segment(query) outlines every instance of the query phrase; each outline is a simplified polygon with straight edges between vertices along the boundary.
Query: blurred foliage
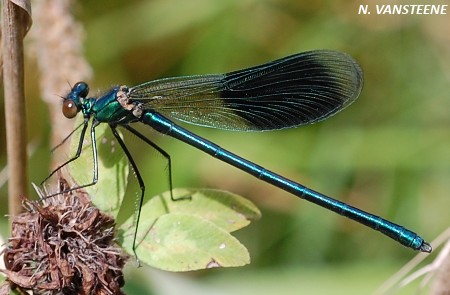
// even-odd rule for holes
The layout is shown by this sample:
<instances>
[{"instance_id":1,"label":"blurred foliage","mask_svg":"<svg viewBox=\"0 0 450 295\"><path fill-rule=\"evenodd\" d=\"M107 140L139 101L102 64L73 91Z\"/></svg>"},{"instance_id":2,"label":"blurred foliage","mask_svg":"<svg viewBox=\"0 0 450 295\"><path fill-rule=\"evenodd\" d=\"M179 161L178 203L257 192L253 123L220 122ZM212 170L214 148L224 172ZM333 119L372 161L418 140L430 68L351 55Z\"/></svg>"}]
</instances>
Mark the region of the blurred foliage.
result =
<instances>
[{"instance_id":1,"label":"blurred foliage","mask_svg":"<svg viewBox=\"0 0 450 295\"><path fill-rule=\"evenodd\" d=\"M77 1L72 10L86 28L86 55L95 71L95 78L90 83L91 89L105 89L114 84L133 85L161 77L229 71L261 63L297 52L314 49L333 49L347 52L358 60L365 73L365 86L359 99L345 111L326 121L299 129L267 133L235 133L188 126L193 131L244 157L319 191L404 225L431 240L449 226L448 201L450 169L449 99L450 57L449 20L447 16L419 16L357 15L359 3L350 1L238 0L207 1L151 0ZM181 143L144 128L140 129L172 156L175 187L207 187L224 189L252 199L263 212L262 219L236 235L250 250L252 265L238 270L218 270L206 272L210 287L205 293L212 294L220 289L227 294L239 288L264 294L296 292L303 289L315 293L329 284L333 291L345 289L357 281L359 285L353 289L356 295L368 293L390 275L392 270L412 257L414 253L373 231L289 195ZM50 130L46 107L39 98L35 62L30 59L27 68L27 85L29 140L38 144L38 148L30 158L30 180L38 182L46 176L50 160L48 141ZM133 137L125 134L148 187L149 197L168 189L164 160ZM151 283L161 294L178 286L188 295L189 286L198 286L197 275L186 280L177 277L174 284L164 288L156 278ZM0 127L0 164L5 165L4 129ZM313 274L318 276L318 290L311 286ZM389 261L385 268L370 269L383 261ZM0 194L5 203L6 187L2 186ZM1 103L1 117L7 111ZM265 288L272 283L280 288ZM359 266L345 268L353 262ZM6 219L1 226L6 229Z\"/></svg>"}]
</instances>

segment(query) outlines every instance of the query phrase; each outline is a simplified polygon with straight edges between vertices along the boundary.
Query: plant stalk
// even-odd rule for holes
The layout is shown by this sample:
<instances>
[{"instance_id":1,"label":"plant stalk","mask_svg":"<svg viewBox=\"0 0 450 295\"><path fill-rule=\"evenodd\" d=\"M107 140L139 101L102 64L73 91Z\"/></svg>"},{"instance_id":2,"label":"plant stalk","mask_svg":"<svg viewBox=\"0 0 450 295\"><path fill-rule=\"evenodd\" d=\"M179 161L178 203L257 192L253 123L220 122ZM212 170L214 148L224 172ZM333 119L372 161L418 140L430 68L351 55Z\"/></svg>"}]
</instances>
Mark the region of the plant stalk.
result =
<instances>
[{"instance_id":1,"label":"plant stalk","mask_svg":"<svg viewBox=\"0 0 450 295\"><path fill-rule=\"evenodd\" d=\"M25 98L24 91L24 68L23 45L23 39L26 30L26 26L23 20L26 19L26 14L23 9L7 0L2 0L2 35L3 69L6 137L7 145L7 156L9 180L8 186L9 206L9 215L17 215L21 210L21 196L28 195L27 155L26 150L27 141L26 130Z\"/></svg>"}]
</instances>

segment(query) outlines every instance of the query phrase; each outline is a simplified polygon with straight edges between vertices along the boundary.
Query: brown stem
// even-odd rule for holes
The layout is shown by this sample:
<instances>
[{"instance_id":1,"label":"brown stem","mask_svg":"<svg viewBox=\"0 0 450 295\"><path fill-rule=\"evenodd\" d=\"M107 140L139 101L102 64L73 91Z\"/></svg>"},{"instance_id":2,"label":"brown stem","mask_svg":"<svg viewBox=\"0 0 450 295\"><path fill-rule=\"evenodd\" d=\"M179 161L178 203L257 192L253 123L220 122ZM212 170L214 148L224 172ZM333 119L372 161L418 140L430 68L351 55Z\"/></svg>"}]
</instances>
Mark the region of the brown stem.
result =
<instances>
[{"instance_id":1,"label":"brown stem","mask_svg":"<svg viewBox=\"0 0 450 295\"><path fill-rule=\"evenodd\" d=\"M21 211L21 201L20 196L27 195L28 181L27 168L26 139L26 120L24 90L24 71L23 48L23 39L28 25L27 20L27 13L20 7L7 0L2 0L2 30L3 69L5 108L5 119L7 150L7 159L9 170L9 183L8 187L9 201L9 215L15 215Z\"/></svg>"}]
</instances>

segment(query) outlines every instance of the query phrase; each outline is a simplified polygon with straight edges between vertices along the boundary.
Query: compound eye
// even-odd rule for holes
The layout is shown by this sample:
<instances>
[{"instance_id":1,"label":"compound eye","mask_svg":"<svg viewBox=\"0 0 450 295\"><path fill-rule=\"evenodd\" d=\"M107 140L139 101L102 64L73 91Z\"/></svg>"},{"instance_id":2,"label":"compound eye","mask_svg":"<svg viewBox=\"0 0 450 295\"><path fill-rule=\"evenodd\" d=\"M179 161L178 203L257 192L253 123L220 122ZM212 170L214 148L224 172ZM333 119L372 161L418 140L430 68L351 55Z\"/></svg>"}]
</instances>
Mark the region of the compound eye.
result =
<instances>
[{"instance_id":1,"label":"compound eye","mask_svg":"<svg viewBox=\"0 0 450 295\"><path fill-rule=\"evenodd\" d=\"M70 119L75 117L77 115L78 111L76 104L72 100L68 99L63 102L62 110L63 114L65 117Z\"/></svg>"},{"instance_id":2,"label":"compound eye","mask_svg":"<svg viewBox=\"0 0 450 295\"><path fill-rule=\"evenodd\" d=\"M89 92L89 86L84 82L77 82L72 89L72 92L76 92L79 96L79 97L86 98Z\"/></svg>"}]
</instances>

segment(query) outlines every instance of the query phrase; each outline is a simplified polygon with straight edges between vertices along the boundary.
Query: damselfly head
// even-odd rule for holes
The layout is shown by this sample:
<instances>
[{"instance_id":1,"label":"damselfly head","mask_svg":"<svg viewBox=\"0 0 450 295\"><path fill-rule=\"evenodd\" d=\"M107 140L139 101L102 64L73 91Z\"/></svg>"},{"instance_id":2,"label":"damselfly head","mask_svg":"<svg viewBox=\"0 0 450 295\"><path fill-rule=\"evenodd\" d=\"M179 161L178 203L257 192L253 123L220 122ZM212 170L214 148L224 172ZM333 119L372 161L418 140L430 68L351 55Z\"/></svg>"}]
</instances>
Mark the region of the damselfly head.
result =
<instances>
[{"instance_id":1,"label":"damselfly head","mask_svg":"<svg viewBox=\"0 0 450 295\"><path fill-rule=\"evenodd\" d=\"M62 108L63 115L67 118L74 118L81 109L82 102L87 96L89 92L89 86L84 82L77 82L72 88L71 92L67 96L64 100Z\"/></svg>"}]
</instances>

